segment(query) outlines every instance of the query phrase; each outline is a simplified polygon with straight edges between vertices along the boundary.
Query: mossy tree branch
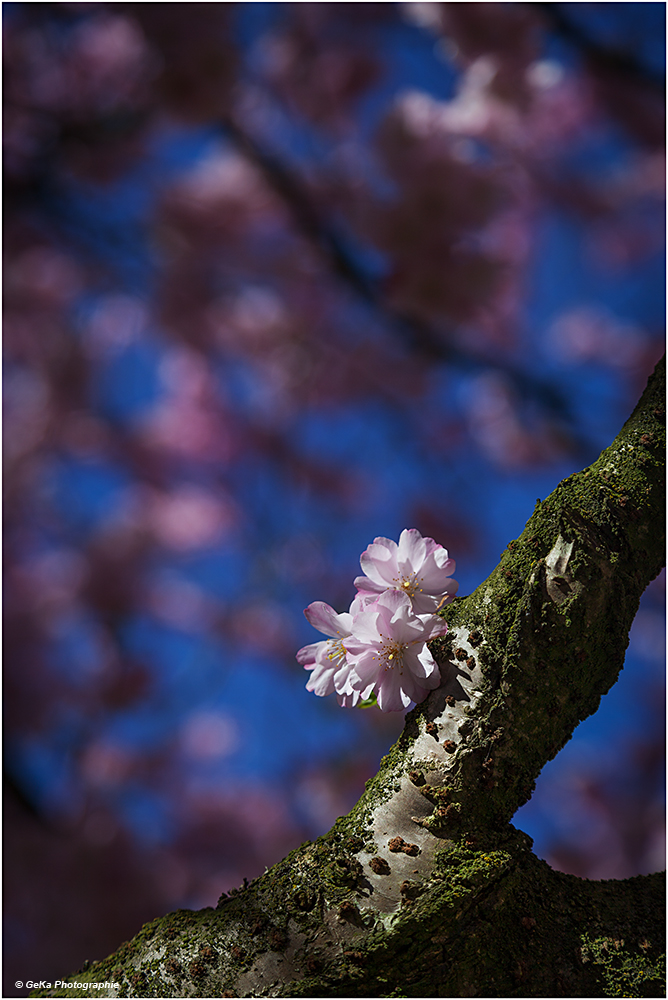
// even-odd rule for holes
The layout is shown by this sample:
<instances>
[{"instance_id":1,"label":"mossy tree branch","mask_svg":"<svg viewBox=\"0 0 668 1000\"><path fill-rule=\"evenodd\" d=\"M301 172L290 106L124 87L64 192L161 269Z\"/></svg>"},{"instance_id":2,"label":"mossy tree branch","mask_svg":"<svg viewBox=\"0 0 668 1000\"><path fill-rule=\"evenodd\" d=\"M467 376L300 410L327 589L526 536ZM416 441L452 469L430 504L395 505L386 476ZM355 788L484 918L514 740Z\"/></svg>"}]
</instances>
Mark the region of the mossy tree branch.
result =
<instances>
[{"instance_id":1,"label":"mossy tree branch","mask_svg":"<svg viewBox=\"0 0 668 1000\"><path fill-rule=\"evenodd\" d=\"M563 481L536 509L519 539L509 543L498 567L473 594L448 606L449 636L431 645L442 668L442 685L407 717L404 731L356 806L325 836L301 847L249 886L221 900L216 910L180 911L152 923L109 958L70 978L70 982L121 984L94 991L96 996L523 996L659 996L662 988L663 880L658 874L616 882L591 882L555 872L531 853L529 839L508 824L517 808L530 797L537 776L618 677L641 592L662 567L664 558L665 364L659 364L630 420L594 465ZM81 987L68 986L34 995L81 996Z\"/></svg>"}]
</instances>

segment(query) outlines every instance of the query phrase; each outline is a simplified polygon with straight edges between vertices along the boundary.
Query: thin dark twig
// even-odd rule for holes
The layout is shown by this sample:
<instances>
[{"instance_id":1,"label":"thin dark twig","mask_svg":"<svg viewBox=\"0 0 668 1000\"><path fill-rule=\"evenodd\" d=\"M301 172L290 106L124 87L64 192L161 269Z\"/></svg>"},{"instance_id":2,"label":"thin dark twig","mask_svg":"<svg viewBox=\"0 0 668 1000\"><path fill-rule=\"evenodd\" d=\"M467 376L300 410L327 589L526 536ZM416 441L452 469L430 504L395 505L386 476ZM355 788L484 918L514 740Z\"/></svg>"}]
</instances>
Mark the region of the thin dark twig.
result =
<instances>
[{"instance_id":1,"label":"thin dark twig","mask_svg":"<svg viewBox=\"0 0 668 1000\"><path fill-rule=\"evenodd\" d=\"M539 11L549 23L551 29L560 35L582 53L593 68L616 74L657 90L663 96L665 92L665 74L653 70L629 52L601 44L584 30L581 26L567 17L564 12L560 3L534 2L529 5Z\"/></svg>"}]
</instances>

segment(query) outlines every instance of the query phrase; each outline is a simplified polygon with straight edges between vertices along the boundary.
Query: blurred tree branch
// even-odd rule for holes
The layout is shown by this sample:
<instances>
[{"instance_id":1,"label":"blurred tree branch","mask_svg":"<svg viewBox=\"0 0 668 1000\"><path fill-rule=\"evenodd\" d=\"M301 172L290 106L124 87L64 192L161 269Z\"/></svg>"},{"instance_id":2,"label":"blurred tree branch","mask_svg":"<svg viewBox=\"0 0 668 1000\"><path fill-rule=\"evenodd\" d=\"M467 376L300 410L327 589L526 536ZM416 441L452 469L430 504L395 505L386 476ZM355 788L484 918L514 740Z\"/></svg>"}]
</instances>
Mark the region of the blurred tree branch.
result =
<instances>
[{"instance_id":1,"label":"blurred tree branch","mask_svg":"<svg viewBox=\"0 0 668 1000\"><path fill-rule=\"evenodd\" d=\"M314 205L305 188L296 175L276 156L266 149L229 114L222 122L223 131L261 172L268 184L289 208L296 226L316 249L331 271L353 294L371 307L384 324L404 346L429 362L447 363L468 370L481 367L494 369L505 375L521 397L536 401L561 423L573 449L578 453L587 453L591 446L577 430L573 414L563 394L547 381L522 370L508 360L498 356L491 358L462 350L419 318L398 311L387 303L377 285L357 263L341 238Z\"/></svg>"},{"instance_id":2,"label":"blurred tree branch","mask_svg":"<svg viewBox=\"0 0 668 1000\"><path fill-rule=\"evenodd\" d=\"M665 75L654 71L637 58L632 53L602 44L586 32L572 19L567 16L563 9L564 4L543 2L535 2L528 5L539 11L550 28L579 50L593 69L621 75L629 80L651 87L661 98L665 97Z\"/></svg>"},{"instance_id":3,"label":"blurred tree branch","mask_svg":"<svg viewBox=\"0 0 668 1000\"><path fill-rule=\"evenodd\" d=\"M565 4L551 3L531 3L531 7L540 12L548 27L560 36L580 53L601 104L606 107L610 117L620 122L628 132L641 141L646 147L663 150L665 143L665 75L653 70L631 52L600 43L563 11Z\"/></svg>"}]
</instances>

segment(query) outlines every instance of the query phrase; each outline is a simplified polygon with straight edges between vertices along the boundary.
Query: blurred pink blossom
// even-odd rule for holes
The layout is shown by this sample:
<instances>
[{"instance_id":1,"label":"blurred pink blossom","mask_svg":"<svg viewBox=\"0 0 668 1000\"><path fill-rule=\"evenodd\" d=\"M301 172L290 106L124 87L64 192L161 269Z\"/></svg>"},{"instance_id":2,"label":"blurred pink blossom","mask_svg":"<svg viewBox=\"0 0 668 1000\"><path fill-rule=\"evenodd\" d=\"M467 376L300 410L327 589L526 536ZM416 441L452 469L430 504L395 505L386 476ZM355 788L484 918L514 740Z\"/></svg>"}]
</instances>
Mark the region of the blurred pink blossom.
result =
<instances>
[{"instance_id":1,"label":"blurred pink blossom","mask_svg":"<svg viewBox=\"0 0 668 1000\"><path fill-rule=\"evenodd\" d=\"M553 352L571 363L579 364L593 360L624 370L638 363L643 357L647 347L648 337L636 323L624 322L601 307L582 306L560 314L549 329L549 342Z\"/></svg>"},{"instance_id":2,"label":"blurred pink blossom","mask_svg":"<svg viewBox=\"0 0 668 1000\"><path fill-rule=\"evenodd\" d=\"M198 710L187 716L180 730L180 741L183 752L190 757L204 760L225 757L233 753L240 744L240 731L236 720L228 713L210 710Z\"/></svg>"},{"instance_id":3,"label":"blurred pink blossom","mask_svg":"<svg viewBox=\"0 0 668 1000\"><path fill-rule=\"evenodd\" d=\"M138 298L124 293L115 293L101 298L96 304L86 328L86 346L89 353L93 358L102 359L119 353L129 345L139 340L145 330L148 320L147 306Z\"/></svg>"},{"instance_id":4,"label":"blurred pink blossom","mask_svg":"<svg viewBox=\"0 0 668 1000\"><path fill-rule=\"evenodd\" d=\"M170 350L160 365L160 377L167 392L138 424L138 432L141 439L149 448L210 463L222 464L229 461L235 450L235 439L231 420L227 419L224 406L216 392L212 377L203 358L194 350L183 347Z\"/></svg>"},{"instance_id":5,"label":"blurred pink blossom","mask_svg":"<svg viewBox=\"0 0 668 1000\"><path fill-rule=\"evenodd\" d=\"M239 514L231 499L220 493L216 496L201 487L186 484L178 487L170 493L161 493L154 491L150 494L147 516L147 524L157 540L168 548L185 551L203 548L216 543L228 535L239 523Z\"/></svg>"},{"instance_id":6,"label":"blurred pink blossom","mask_svg":"<svg viewBox=\"0 0 668 1000\"><path fill-rule=\"evenodd\" d=\"M175 573L163 573L149 585L147 596L147 604L153 614L171 627L194 633L207 630L214 623L219 609L216 603L211 597L190 581L183 579Z\"/></svg>"},{"instance_id":7,"label":"blurred pink blossom","mask_svg":"<svg viewBox=\"0 0 668 1000\"><path fill-rule=\"evenodd\" d=\"M81 759L81 772L89 785L100 788L113 787L122 784L128 777L136 762L132 753L126 746L100 738L90 743L86 748Z\"/></svg>"}]
</instances>

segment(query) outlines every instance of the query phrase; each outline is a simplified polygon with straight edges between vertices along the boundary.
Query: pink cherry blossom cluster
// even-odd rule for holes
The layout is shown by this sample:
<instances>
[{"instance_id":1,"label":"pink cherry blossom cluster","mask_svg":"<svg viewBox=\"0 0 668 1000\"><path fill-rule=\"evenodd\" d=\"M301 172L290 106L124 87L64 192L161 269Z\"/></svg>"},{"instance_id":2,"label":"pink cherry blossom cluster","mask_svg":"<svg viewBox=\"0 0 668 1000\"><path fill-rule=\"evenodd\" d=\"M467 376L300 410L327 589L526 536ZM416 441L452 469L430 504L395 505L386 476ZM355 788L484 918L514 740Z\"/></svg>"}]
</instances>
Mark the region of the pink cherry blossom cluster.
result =
<instances>
[{"instance_id":1,"label":"pink cherry blossom cluster","mask_svg":"<svg viewBox=\"0 0 668 1000\"><path fill-rule=\"evenodd\" d=\"M459 584L450 577L456 566L445 548L415 529L404 529L398 543L378 536L360 557L363 574L354 580L358 591L347 612L338 614L327 604L316 600L305 609L305 616L312 625L330 638L301 648L297 654L298 662L311 672L306 688L320 697L336 692L340 706L353 707L374 698L382 711L399 711L421 701L440 684L440 671L426 643L447 632L447 623L436 614L439 608L453 599Z\"/></svg>"}]
</instances>

